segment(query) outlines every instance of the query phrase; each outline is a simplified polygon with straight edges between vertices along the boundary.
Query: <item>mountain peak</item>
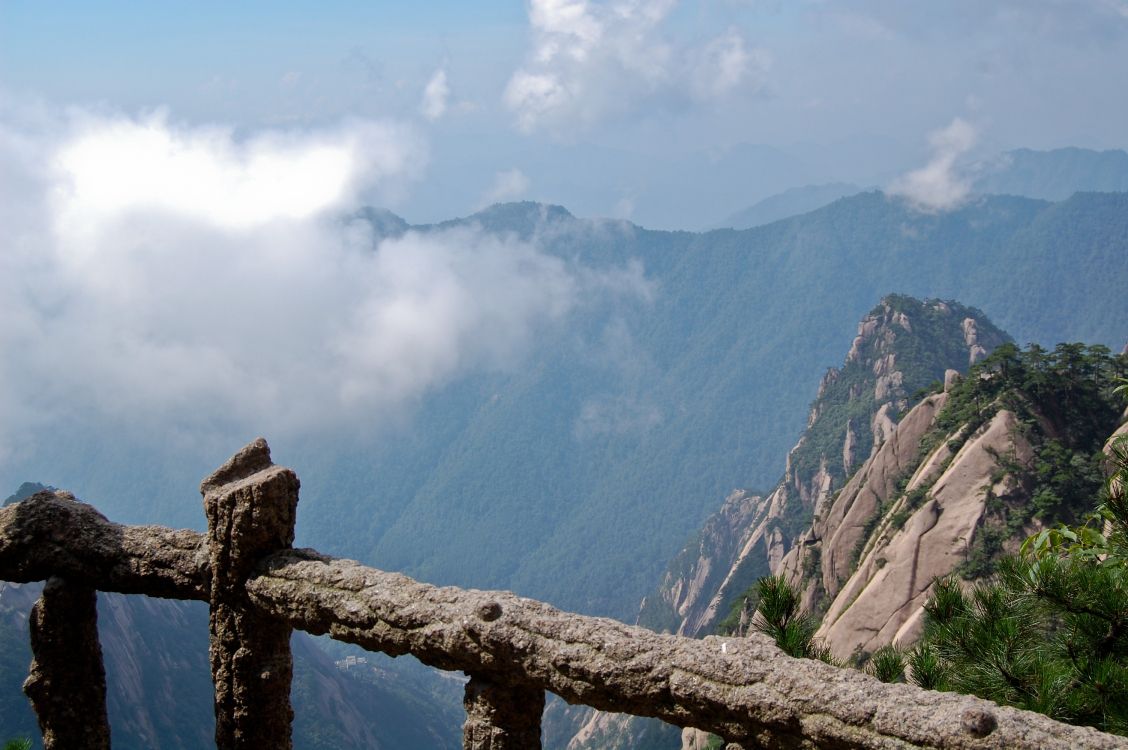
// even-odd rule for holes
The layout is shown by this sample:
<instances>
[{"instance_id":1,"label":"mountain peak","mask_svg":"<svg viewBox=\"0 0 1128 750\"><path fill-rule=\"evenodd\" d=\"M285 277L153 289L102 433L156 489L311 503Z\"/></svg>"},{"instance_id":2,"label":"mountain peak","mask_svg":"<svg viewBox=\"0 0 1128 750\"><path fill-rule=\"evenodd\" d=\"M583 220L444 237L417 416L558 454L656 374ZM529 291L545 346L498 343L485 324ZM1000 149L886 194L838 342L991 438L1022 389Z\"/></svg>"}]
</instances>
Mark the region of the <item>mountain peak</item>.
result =
<instances>
[{"instance_id":1,"label":"mountain peak","mask_svg":"<svg viewBox=\"0 0 1128 750\"><path fill-rule=\"evenodd\" d=\"M832 368L821 384L809 416L807 432L792 452L790 467L804 476L795 478L797 488L810 481L806 475L820 467L840 482L865 455L857 452L870 443L874 452L893 430L895 415L907 409L910 395L934 383L943 382L949 369L964 371L1010 337L992 324L981 311L950 300L921 300L902 294L889 294L859 322L856 335L840 369ZM835 461L838 443L842 441L842 462Z\"/></svg>"},{"instance_id":2,"label":"mountain peak","mask_svg":"<svg viewBox=\"0 0 1128 750\"><path fill-rule=\"evenodd\" d=\"M775 570L795 547L817 541L803 535L858 466L877 453L892 436L914 393L945 380L951 370L962 371L1010 338L990 322L982 312L950 300L921 300L895 293L883 298L861 321L841 367L830 368L821 379L804 434L788 455L783 478L772 493L764 498L744 491L731 494L720 511L707 521L701 533L671 562L659 590L646 599L639 617L640 624L692 636L708 632L726 612L730 601L759 577Z\"/></svg>"},{"instance_id":3,"label":"mountain peak","mask_svg":"<svg viewBox=\"0 0 1128 750\"><path fill-rule=\"evenodd\" d=\"M495 203L466 217L449 220L435 226L441 230L470 224L479 226L487 231L501 233L514 233L521 237L530 237L546 225L576 221L576 217L563 206L532 201L519 201L521 202Z\"/></svg>"},{"instance_id":4,"label":"mountain peak","mask_svg":"<svg viewBox=\"0 0 1128 750\"><path fill-rule=\"evenodd\" d=\"M515 202L496 203L480 210L468 217L484 224L493 224L500 221L509 222L524 222L535 221L540 223L563 220L570 220L576 217L562 205L541 203L534 201L519 201Z\"/></svg>"}]
</instances>

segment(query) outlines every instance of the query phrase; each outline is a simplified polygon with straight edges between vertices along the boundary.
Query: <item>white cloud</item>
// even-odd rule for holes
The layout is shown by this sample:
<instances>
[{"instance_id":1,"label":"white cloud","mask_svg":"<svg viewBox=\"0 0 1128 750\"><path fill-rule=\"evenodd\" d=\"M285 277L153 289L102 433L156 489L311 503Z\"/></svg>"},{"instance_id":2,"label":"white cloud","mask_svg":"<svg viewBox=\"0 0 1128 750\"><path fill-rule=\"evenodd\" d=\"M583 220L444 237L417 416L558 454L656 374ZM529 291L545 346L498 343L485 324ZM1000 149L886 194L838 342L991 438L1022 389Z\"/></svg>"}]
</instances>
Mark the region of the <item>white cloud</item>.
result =
<instances>
[{"instance_id":1,"label":"white cloud","mask_svg":"<svg viewBox=\"0 0 1128 750\"><path fill-rule=\"evenodd\" d=\"M620 198L615 204L613 211L613 216L618 219L629 220L634 214L636 207L636 198L632 195L628 195Z\"/></svg>"},{"instance_id":2,"label":"white cloud","mask_svg":"<svg viewBox=\"0 0 1128 750\"><path fill-rule=\"evenodd\" d=\"M582 404L580 412L573 425L573 436L582 440L593 436L610 434L615 435L637 434L644 433L661 424L663 420L662 411L652 402L632 395L626 396L603 395L588 399Z\"/></svg>"},{"instance_id":3,"label":"white cloud","mask_svg":"<svg viewBox=\"0 0 1128 750\"><path fill-rule=\"evenodd\" d=\"M504 95L505 104L517 114L518 127L525 132L533 130L541 120L567 108L572 97L555 75L546 73L536 74L522 70L516 72L508 82Z\"/></svg>"},{"instance_id":4,"label":"white cloud","mask_svg":"<svg viewBox=\"0 0 1128 750\"><path fill-rule=\"evenodd\" d=\"M483 207L496 203L515 200L526 196L530 186L530 180L520 169L514 168L499 172L495 176L493 182L483 197L481 203Z\"/></svg>"},{"instance_id":5,"label":"white cloud","mask_svg":"<svg viewBox=\"0 0 1128 750\"><path fill-rule=\"evenodd\" d=\"M425 87L420 108L421 113L427 120L436 121L442 117L446 112L451 91L447 79L447 75L445 69L438 69L432 76Z\"/></svg>"},{"instance_id":6,"label":"white cloud","mask_svg":"<svg viewBox=\"0 0 1128 750\"><path fill-rule=\"evenodd\" d=\"M946 127L931 134L929 139L932 155L928 163L923 167L900 177L888 189L889 194L903 197L921 210L934 212L953 209L962 204L970 194L972 185L971 177L962 171L958 160L976 144L977 135L975 128L963 119L957 117Z\"/></svg>"},{"instance_id":7,"label":"white cloud","mask_svg":"<svg viewBox=\"0 0 1128 750\"><path fill-rule=\"evenodd\" d=\"M693 94L700 99L720 98L735 90L744 82L760 75L771 66L771 58L767 51L747 48L744 38L734 27L708 42L696 53L692 72Z\"/></svg>"},{"instance_id":8,"label":"white cloud","mask_svg":"<svg viewBox=\"0 0 1128 750\"><path fill-rule=\"evenodd\" d=\"M676 0L597 2L585 0L531 0L529 7L532 47L526 64L512 74L504 94L504 103L515 114L518 127L526 132L543 127L563 131L628 113L645 101L658 99L669 103L692 99L718 99L742 89L758 88L771 59L761 50L749 50L741 33L733 27L704 44L679 46L666 33Z\"/></svg>"},{"instance_id":9,"label":"white cloud","mask_svg":"<svg viewBox=\"0 0 1128 750\"><path fill-rule=\"evenodd\" d=\"M0 202L0 383L0 462L11 447L68 424L141 423L153 429L275 433L372 422L374 413L397 411L464 372L514 367L540 328L555 324L610 280L541 252L536 244L468 229L407 234L395 239L376 238L367 222L341 219L367 195L411 178L425 157L422 143L404 126L356 120L319 131L264 132L241 140L228 128L175 126L165 114L136 117L78 112L40 122L0 125L0 164L11 199Z\"/></svg>"},{"instance_id":10,"label":"white cloud","mask_svg":"<svg viewBox=\"0 0 1128 750\"><path fill-rule=\"evenodd\" d=\"M401 125L353 120L332 129L309 133L266 132L240 142L229 127L182 128L170 124L164 111L137 119L78 115L72 136L55 150L50 162L55 172L53 199L61 222L68 229L102 226L132 212L165 212L231 229L247 229L281 219L305 219L348 202L361 184L378 184L392 178L417 173L426 157L421 142Z\"/></svg>"}]
</instances>

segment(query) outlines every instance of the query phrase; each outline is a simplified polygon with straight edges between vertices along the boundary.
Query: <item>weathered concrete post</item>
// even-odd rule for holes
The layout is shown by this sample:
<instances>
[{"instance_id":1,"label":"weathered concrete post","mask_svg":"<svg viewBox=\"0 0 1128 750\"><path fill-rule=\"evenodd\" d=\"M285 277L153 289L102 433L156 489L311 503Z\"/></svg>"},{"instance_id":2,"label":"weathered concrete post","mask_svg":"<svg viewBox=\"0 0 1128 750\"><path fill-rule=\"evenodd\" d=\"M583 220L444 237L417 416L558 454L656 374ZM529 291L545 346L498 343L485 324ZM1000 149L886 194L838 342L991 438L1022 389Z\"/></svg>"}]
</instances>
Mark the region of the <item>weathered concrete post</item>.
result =
<instances>
[{"instance_id":1,"label":"weathered concrete post","mask_svg":"<svg viewBox=\"0 0 1128 750\"><path fill-rule=\"evenodd\" d=\"M33 659L29 675L23 687L35 710L42 733L45 750L64 750L72 748L88 748L94 750L110 750L110 735L106 707L106 683L97 625L96 593L92 588L68 583L57 576L47 580L41 596L32 609L29 625Z\"/></svg>"},{"instance_id":2,"label":"weathered concrete post","mask_svg":"<svg viewBox=\"0 0 1128 750\"><path fill-rule=\"evenodd\" d=\"M541 720L545 703L544 691L535 687L494 681L472 675L465 688L464 705L467 715L463 728L463 750L538 750L541 746Z\"/></svg>"},{"instance_id":3,"label":"weathered concrete post","mask_svg":"<svg viewBox=\"0 0 1128 750\"><path fill-rule=\"evenodd\" d=\"M217 750L287 750L292 747L290 689L292 676L291 627L281 621L258 614L249 602L244 583L256 563L269 553L292 547L299 483L293 471L273 465L266 441L259 438L241 450L201 484L208 524L207 534L212 578L210 597L210 661L215 690L216 740Z\"/></svg>"}]
</instances>

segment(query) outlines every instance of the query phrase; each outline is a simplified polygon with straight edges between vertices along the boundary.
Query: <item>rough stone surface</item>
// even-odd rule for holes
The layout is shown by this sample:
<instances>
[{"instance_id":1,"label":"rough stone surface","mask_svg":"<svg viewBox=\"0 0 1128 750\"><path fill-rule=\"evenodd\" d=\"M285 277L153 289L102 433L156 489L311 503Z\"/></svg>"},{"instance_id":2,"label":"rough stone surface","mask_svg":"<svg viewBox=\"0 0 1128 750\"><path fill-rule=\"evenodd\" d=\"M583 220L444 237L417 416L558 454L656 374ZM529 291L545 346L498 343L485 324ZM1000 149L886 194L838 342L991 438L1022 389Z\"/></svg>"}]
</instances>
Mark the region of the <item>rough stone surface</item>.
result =
<instances>
[{"instance_id":1,"label":"rough stone surface","mask_svg":"<svg viewBox=\"0 0 1128 750\"><path fill-rule=\"evenodd\" d=\"M820 662L787 657L766 637L690 639L660 634L607 619L570 614L507 592L487 592L426 585L396 573L382 572L351 561L325 557L307 549L272 554L246 584L254 604L306 631L395 655L410 653L424 663L446 670L460 670L495 683L524 685L556 693L568 701L606 710L660 718L676 725L697 727L746 746L852 748L917 747L942 748L1128 748L1128 740L1081 727L1068 726L1033 713L1002 707L974 697L927 691L908 685L885 684L859 672L835 668ZM969 710L991 712L998 727L985 737L973 737L965 728L964 717ZM489 622L477 616L490 601L500 605L501 616Z\"/></svg>"},{"instance_id":2,"label":"rough stone surface","mask_svg":"<svg viewBox=\"0 0 1128 750\"><path fill-rule=\"evenodd\" d=\"M958 370L950 369L945 370L943 388L945 393L950 392L953 387L962 380L962 375Z\"/></svg>"},{"instance_id":3,"label":"rough stone surface","mask_svg":"<svg viewBox=\"0 0 1128 750\"><path fill-rule=\"evenodd\" d=\"M541 717L544 711L545 697L544 691L536 687L472 676L465 689L464 701L467 717L463 727L463 746L465 750L538 750L541 746Z\"/></svg>"},{"instance_id":4,"label":"rough stone surface","mask_svg":"<svg viewBox=\"0 0 1128 750\"><path fill-rule=\"evenodd\" d=\"M65 624L79 626L94 638L92 587L192 599L211 595L213 656L220 748L289 748L290 625L393 655L411 654L428 665L473 675L468 697L467 747L534 747L545 691L603 711L654 717L716 734L744 748L1125 748L1128 740L970 697L881 683L862 673L786 656L765 636L693 639L660 634L607 619L573 615L510 593L441 588L310 551L290 549L299 482L290 471L271 465L265 442L256 441L203 484L210 531L200 556L201 535L151 527L120 527L62 493L41 495L0 511L0 575L22 582L73 571L83 595L41 608L42 632L55 632ZM937 502L947 481L953 487L967 479L954 473L938 481ZM82 739L66 747L103 747ZM58 701L57 690L46 686L43 694ZM89 725L86 713L76 723Z\"/></svg>"},{"instance_id":5,"label":"rough stone surface","mask_svg":"<svg viewBox=\"0 0 1128 750\"><path fill-rule=\"evenodd\" d=\"M22 583L45 580L53 575L100 590L181 599L207 600L210 575L205 537L197 532L153 526L124 526L110 522L92 506L77 501L67 492L41 492L23 501L0 509L0 579Z\"/></svg>"},{"instance_id":6,"label":"rough stone surface","mask_svg":"<svg viewBox=\"0 0 1128 750\"><path fill-rule=\"evenodd\" d=\"M904 418L890 437L850 480L828 508L812 526L815 537L821 540L819 557L823 587L829 597L835 596L851 572L852 555L864 532L868 521L883 499L894 491L897 481L917 458L917 449L921 437L930 427L935 416L946 402L946 395L940 394L925 399ZM797 546L788 554L798 560L784 565L785 570L799 572L802 568L801 556L815 552Z\"/></svg>"},{"instance_id":7,"label":"rough stone surface","mask_svg":"<svg viewBox=\"0 0 1128 750\"><path fill-rule=\"evenodd\" d=\"M709 740L709 733L696 729L687 727L683 729L681 736L681 750L708 750Z\"/></svg>"},{"instance_id":8,"label":"rough stone surface","mask_svg":"<svg viewBox=\"0 0 1128 750\"><path fill-rule=\"evenodd\" d=\"M208 522L208 548L212 577L210 595L210 658L215 691L216 721L216 745L219 750L256 750L260 748L290 749L293 714L290 701L292 664L290 624L259 612L249 601L243 584L256 563L265 555L292 546L299 483L292 471L271 464L268 445L260 438L239 452L200 485Z\"/></svg>"},{"instance_id":9,"label":"rough stone surface","mask_svg":"<svg viewBox=\"0 0 1128 750\"><path fill-rule=\"evenodd\" d=\"M47 580L40 598L33 607L29 624L33 658L29 676L23 686L37 715L45 750L110 750L110 734L106 708L106 683L97 626L96 592L88 587L67 582L56 576Z\"/></svg>"},{"instance_id":10,"label":"rough stone surface","mask_svg":"<svg viewBox=\"0 0 1128 750\"><path fill-rule=\"evenodd\" d=\"M966 442L931 488L928 501L915 510L900 529L877 527L857 568L830 605L819 631L837 657L846 658L858 650L870 653L896 639L910 643L919 633L920 614L935 578L949 573L967 558L968 551L986 508L986 491L997 468L997 455L1010 456L1023 464L1031 459L1031 448L1018 432L1015 414L1001 409L992 420Z\"/></svg>"}]
</instances>

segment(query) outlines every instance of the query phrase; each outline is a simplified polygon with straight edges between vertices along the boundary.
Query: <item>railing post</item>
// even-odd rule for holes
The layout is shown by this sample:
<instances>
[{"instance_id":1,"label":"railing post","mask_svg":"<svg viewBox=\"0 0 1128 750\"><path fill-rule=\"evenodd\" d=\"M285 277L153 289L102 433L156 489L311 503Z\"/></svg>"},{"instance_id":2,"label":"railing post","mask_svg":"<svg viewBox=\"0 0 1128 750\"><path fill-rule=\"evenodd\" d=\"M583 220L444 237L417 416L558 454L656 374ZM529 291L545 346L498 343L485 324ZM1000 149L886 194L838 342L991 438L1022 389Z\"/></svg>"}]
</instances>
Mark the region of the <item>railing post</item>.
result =
<instances>
[{"instance_id":1,"label":"railing post","mask_svg":"<svg viewBox=\"0 0 1128 750\"><path fill-rule=\"evenodd\" d=\"M465 688L464 705L467 715L463 728L463 750L539 750L541 746L541 720L545 703L544 691L532 686L492 681L472 674Z\"/></svg>"},{"instance_id":2,"label":"railing post","mask_svg":"<svg viewBox=\"0 0 1128 750\"><path fill-rule=\"evenodd\" d=\"M292 470L272 465L268 446L261 437L241 450L201 485L208 525L207 534L211 572L209 653L215 690L216 740L217 750L287 750L292 747L291 732L293 713L290 701L292 658L290 647L291 627L252 608L244 584L255 564L269 553L292 547L299 483Z\"/></svg>"},{"instance_id":3,"label":"railing post","mask_svg":"<svg viewBox=\"0 0 1128 750\"><path fill-rule=\"evenodd\" d=\"M23 687L34 708L42 734L45 750L63 750L74 748L110 750L110 735L106 707L106 683L97 625L96 592L90 588L69 583L58 577L47 579L41 596L32 609L29 625L33 658L29 675Z\"/></svg>"}]
</instances>

